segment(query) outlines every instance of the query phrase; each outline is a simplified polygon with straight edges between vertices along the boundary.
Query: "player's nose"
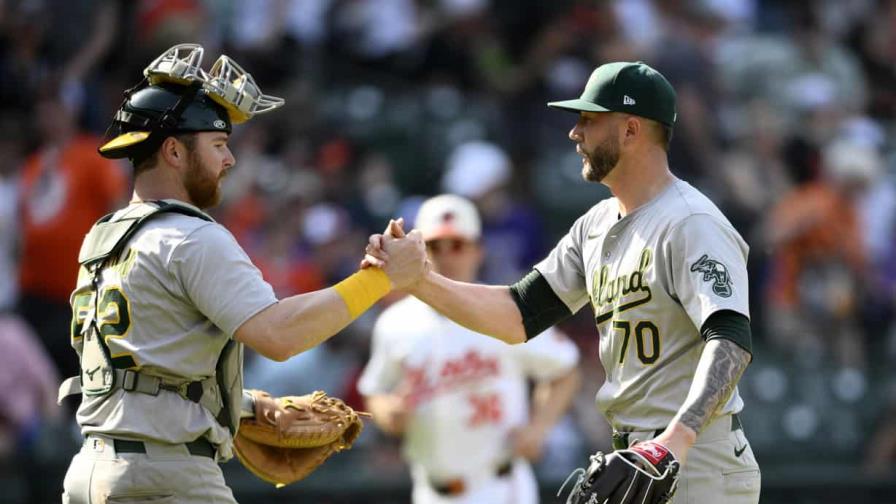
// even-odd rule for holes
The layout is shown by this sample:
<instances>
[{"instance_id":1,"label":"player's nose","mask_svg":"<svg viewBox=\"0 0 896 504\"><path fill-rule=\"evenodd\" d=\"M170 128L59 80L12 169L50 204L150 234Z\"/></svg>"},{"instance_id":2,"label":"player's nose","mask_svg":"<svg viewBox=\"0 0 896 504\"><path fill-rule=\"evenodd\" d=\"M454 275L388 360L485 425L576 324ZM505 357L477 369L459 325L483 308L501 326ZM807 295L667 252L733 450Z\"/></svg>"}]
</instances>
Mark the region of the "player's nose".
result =
<instances>
[{"instance_id":1,"label":"player's nose","mask_svg":"<svg viewBox=\"0 0 896 504\"><path fill-rule=\"evenodd\" d=\"M581 130L577 122L573 127L568 134L568 138L573 141L578 143L581 139Z\"/></svg>"},{"instance_id":2,"label":"player's nose","mask_svg":"<svg viewBox=\"0 0 896 504\"><path fill-rule=\"evenodd\" d=\"M224 162L225 168L229 168L233 166L235 163L235 158L231 151L229 147L225 147L226 151Z\"/></svg>"}]
</instances>

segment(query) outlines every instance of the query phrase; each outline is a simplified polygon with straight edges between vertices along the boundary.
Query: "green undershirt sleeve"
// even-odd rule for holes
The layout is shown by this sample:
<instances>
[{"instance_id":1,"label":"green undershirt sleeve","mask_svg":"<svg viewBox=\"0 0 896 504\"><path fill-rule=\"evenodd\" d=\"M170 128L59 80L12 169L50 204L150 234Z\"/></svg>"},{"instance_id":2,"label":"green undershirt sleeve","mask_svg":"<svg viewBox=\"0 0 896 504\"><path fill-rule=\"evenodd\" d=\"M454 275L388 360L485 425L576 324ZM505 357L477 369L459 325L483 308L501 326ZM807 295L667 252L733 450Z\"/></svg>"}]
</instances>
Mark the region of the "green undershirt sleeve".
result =
<instances>
[{"instance_id":1,"label":"green undershirt sleeve","mask_svg":"<svg viewBox=\"0 0 896 504\"><path fill-rule=\"evenodd\" d=\"M510 286L510 292L522 315L527 341L533 338L548 328L572 316L571 311L554 292L538 270L533 270L516 283Z\"/></svg>"},{"instance_id":2,"label":"green undershirt sleeve","mask_svg":"<svg viewBox=\"0 0 896 504\"><path fill-rule=\"evenodd\" d=\"M707 341L717 338L722 338L727 339L737 344L752 355L752 339L749 319L744 315L732 310L720 310L711 314L704 323L701 329L701 336Z\"/></svg>"}]
</instances>

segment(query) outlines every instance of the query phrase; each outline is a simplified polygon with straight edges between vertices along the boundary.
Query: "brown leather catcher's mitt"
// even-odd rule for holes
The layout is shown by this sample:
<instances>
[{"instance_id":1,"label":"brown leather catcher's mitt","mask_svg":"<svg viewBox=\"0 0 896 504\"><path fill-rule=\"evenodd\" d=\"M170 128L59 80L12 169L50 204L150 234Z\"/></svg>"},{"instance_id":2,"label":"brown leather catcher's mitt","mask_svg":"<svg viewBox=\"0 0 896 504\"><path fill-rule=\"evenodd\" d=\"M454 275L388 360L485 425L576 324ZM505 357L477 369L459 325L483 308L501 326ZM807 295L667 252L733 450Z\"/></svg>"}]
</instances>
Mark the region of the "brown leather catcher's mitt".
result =
<instances>
[{"instance_id":1,"label":"brown leather catcher's mitt","mask_svg":"<svg viewBox=\"0 0 896 504\"><path fill-rule=\"evenodd\" d=\"M246 418L242 420L234 441L234 449L242 464L260 478L280 487L305 478L333 454L349 448L361 433L363 425L358 413L338 398L331 397L319 390L307 395L272 398L267 392L252 390L255 401L255 418Z\"/></svg>"}]
</instances>

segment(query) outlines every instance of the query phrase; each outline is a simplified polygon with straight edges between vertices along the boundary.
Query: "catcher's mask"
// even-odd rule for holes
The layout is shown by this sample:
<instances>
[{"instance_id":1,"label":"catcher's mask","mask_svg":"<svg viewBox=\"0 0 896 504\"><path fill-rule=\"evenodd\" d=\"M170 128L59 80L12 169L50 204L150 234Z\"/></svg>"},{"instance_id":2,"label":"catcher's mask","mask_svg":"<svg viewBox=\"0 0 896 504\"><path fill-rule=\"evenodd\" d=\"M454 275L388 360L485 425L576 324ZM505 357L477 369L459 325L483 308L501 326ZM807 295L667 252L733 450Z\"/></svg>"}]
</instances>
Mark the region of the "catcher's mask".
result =
<instances>
[{"instance_id":1,"label":"catcher's mask","mask_svg":"<svg viewBox=\"0 0 896 504\"><path fill-rule=\"evenodd\" d=\"M284 99L263 94L252 77L226 55L221 55L207 73L201 67L204 49L199 44L179 44L167 50L144 69L144 80L125 92L125 98L106 133L106 142L99 149L99 153L106 158L129 158L135 166L156 151L166 137L186 132L217 131L231 132L232 125L247 121L255 115L270 111L283 105Z\"/></svg>"}]
</instances>

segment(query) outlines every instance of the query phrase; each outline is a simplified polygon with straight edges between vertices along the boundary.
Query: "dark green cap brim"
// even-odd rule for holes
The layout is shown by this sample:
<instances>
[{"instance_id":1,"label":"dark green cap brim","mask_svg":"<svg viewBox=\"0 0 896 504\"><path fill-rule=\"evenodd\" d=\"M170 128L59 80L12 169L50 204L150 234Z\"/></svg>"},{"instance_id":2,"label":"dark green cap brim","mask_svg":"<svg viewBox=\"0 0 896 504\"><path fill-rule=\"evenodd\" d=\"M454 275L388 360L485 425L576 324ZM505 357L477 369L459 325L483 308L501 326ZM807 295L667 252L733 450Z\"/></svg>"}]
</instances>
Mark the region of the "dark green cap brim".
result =
<instances>
[{"instance_id":1,"label":"dark green cap brim","mask_svg":"<svg viewBox=\"0 0 896 504\"><path fill-rule=\"evenodd\" d=\"M577 113L582 111L595 112L610 112L611 110L586 100L582 99L571 99L573 100L556 101L547 103L548 107L564 110Z\"/></svg>"}]
</instances>

